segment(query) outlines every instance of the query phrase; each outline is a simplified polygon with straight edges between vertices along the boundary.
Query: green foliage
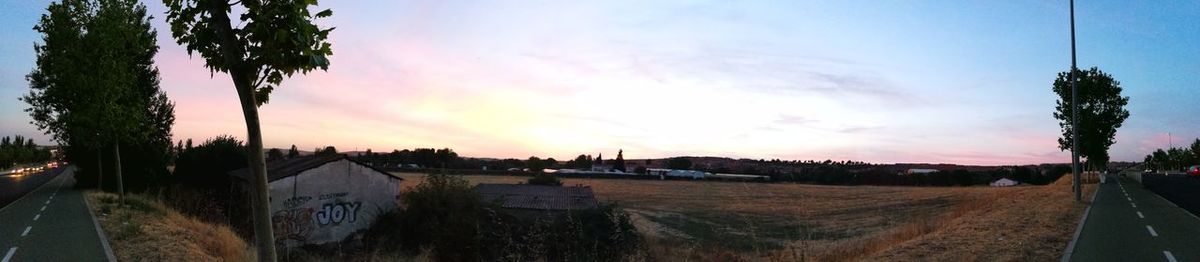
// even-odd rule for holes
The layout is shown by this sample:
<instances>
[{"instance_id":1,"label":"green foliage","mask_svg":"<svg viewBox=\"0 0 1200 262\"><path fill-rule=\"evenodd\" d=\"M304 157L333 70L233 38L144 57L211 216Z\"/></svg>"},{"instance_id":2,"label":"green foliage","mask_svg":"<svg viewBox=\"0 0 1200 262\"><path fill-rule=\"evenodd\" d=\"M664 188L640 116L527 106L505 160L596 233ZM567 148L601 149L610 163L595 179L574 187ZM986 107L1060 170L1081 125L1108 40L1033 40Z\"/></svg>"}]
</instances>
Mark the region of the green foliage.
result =
<instances>
[{"instance_id":1,"label":"green foliage","mask_svg":"<svg viewBox=\"0 0 1200 262\"><path fill-rule=\"evenodd\" d=\"M269 161L274 161L283 159L284 157L283 151L277 148L273 148L269 150L268 149L266 160Z\"/></svg>"},{"instance_id":2,"label":"green foliage","mask_svg":"<svg viewBox=\"0 0 1200 262\"><path fill-rule=\"evenodd\" d=\"M99 169L96 165L97 150L110 150L116 144L130 152L121 159L122 169L136 174L128 179L127 184L148 186L156 178L166 174L165 164L170 161L171 130L174 120L174 105L159 88L159 73L152 63L157 52L156 33L149 23L150 18L144 5L128 0L110 0L94 1L78 0L51 4L34 29L43 35L43 43L35 44L36 66L26 77L29 82L30 92L20 99L31 106L25 111L31 114L34 124L64 147L65 156L84 170L80 173L78 186L89 186Z\"/></svg>"},{"instance_id":3,"label":"green foliage","mask_svg":"<svg viewBox=\"0 0 1200 262\"><path fill-rule=\"evenodd\" d=\"M549 173L539 173L541 172L535 174L532 178L528 179L527 183L531 185L538 185L559 186L563 185L560 179L554 175Z\"/></svg>"},{"instance_id":4,"label":"green foliage","mask_svg":"<svg viewBox=\"0 0 1200 262\"><path fill-rule=\"evenodd\" d=\"M570 260L597 261L623 260L643 248L642 239L627 214L611 204L597 209L569 212L546 212L543 216L521 219L509 214L503 209L481 203L478 196L466 180L456 176L434 173L403 197L407 208L380 216L366 234L367 244L376 249L389 250L404 250L411 254L427 247L435 261L506 261L529 260L562 261Z\"/></svg>"},{"instance_id":5,"label":"green foliage","mask_svg":"<svg viewBox=\"0 0 1200 262\"><path fill-rule=\"evenodd\" d=\"M290 159L290 158L294 158L299 156L299 152L296 146L294 145L293 144L289 150L288 149L287 155L286 157Z\"/></svg>"},{"instance_id":6,"label":"green foliage","mask_svg":"<svg viewBox=\"0 0 1200 262\"><path fill-rule=\"evenodd\" d=\"M314 154L316 155L323 156L330 156L338 154L338 152L336 148L332 146L328 146L324 148L319 148L314 150Z\"/></svg>"},{"instance_id":7,"label":"green foliage","mask_svg":"<svg viewBox=\"0 0 1200 262\"><path fill-rule=\"evenodd\" d=\"M51 153L47 150L40 149L38 145L31 139L27 139L19 135L11 137L7 136L0 138L0 169L9 168L21 164L46 162L51 160Z\"/></svg>"},{"instance_id":8,"label":"green foliage","mask_svg":"<svg viewBox=\"0 0 1200 262\"><path fill-rule=\"evenodd\" d=\"M1086 158L1091 166L1098 168L1104 168L1109 158L1107 151L1115 141L1115 135L1117 130L1129 116L1129 112L1125 108L1130 98L1121 96L1122 88L1119 81L1114 80L1112 76L1101 71L1094 67L1086 71L1076 70L1075 75L1077 83L1079 108L1078 117L1079 142L1078 149L1081 157ZM1053 84L1053 90L1059 97L1053 116L1060 121L1060 125L1063 136L1058 139L1060 150L1070 150L1074 142L1072 138L1072 101L1071 72L1060 72Z\"/></svg>"},{"instance_id":9,"label":"green foliage","mask_svg":"<svg viewBox=\"0 0 1200 262\"><path fill-rule=\"evenodd\" d=\"M229 16L234 6L223 0L163 0L168 9L167 20L171 27L172 36L192 54L196 53L206 60L206 66L213 72L230 72L244 75L259 107L267 102L271 91L281 83L283 79L297 73L303 74L316 69L326 70L330 64L327 56L332 55L331 45L327 39L333 28L320 28L312 21L331 16L333 11L326 9L312 14L309 9L317 4L317 0L299 1L239 1L242 13L236 17L241 28L234 28Z\"/></svg>"},{"instance_id":10,"label":"green foliage","mask_svg":"<svg viewBox=\"0 0 1200 262\"><path fill-rule=\"evenodd\" d=\"M466 180L460 177L438 173L433 173L426 177L424 181L404 196L404 201L407 206L396 218L401 226L385 236L398 239L393 242L413 253L422 247L432 247L436 259L440 261L458 261L477 260L483 250L478 238L486 211L480 202L478 196Z\"/></svg>"},{"instance_id":11,"label":"green foliage","mask_svg":"<svg viewBox=\"0 0 1200 262\"><path fill-rule=\"evenodd\" d=\"M667 168L672 169L692 169L692 163L689 159L682 157L675 157L677 158L672 158L668 160L667 164Z\"/></svg>"},{"instance_id":12,"label":"green foliage","mask_svg":"<svg viewBox=\"0 0 1200 262\"><path fill-rule=\"evenodd\" d=\"M1158 149L1145 157L1144 161L1150 169L1167 171L1166 170L1178 171L1193 165L1200 165L1200 151L1196 151L1200 148L1200 138L1193 142L1189 148L1170 148L1166 150Z\"/></svg>"}]
</instances>

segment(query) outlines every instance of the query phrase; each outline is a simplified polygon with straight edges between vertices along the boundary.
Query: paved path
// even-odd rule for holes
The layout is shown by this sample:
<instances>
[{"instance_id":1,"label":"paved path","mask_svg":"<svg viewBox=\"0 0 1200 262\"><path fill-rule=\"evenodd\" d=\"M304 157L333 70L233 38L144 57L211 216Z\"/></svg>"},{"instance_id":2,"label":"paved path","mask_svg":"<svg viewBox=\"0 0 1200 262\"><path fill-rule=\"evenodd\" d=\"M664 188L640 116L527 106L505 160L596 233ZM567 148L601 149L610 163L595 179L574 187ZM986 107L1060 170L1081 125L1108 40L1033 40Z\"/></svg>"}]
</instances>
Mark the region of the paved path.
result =
<instances>
[{"instance_id":1,"label":"paved path","mask_svg":"<svg viewBox=\"0 0 1200 262\"><path fill-rule=\"evenodd\" d=\"M74 183L73 172L68 169L60 175L0 210L0 262L35 261L107 261L106 254L83 198L82 192L71 188Z\"/></svg>"},{"instance_id":2,"label":"paved path","mask_svg":"<svg viewBox=\"0 0 1200 262\"><path fill-rule=\"evenodd\" d=\"M1151 192L1132 180L1121 179L1119 183L1100 184L1098 194L1091 207L1090 213L1077 241L1071 261L1200 261L1200 219Z\"/></svg>"}]
</instances>

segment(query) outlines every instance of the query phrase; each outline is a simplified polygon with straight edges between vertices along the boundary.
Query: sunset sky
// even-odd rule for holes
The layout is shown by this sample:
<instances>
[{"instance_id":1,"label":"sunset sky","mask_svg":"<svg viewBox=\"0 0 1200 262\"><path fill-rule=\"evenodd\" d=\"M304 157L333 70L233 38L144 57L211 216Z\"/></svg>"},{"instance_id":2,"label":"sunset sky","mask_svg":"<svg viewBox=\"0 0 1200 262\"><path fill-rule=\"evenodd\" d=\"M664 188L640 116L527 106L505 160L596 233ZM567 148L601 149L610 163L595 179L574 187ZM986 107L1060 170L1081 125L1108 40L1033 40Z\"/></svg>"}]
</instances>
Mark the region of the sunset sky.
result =
<instances>
[{"instance_id":1,"label":"sunset sky","mask_svg":"<svg viewBox=\"0 0 1200 262\"><path fill-rule=\"evenodd\" d=\"M335 12L320 24L338 27L331 35L334 52L329 70L287 79L262 110L266 146L312 148L332 144L342 151L371 149L375 151L420 147L449 147L466 156L527 158L532 155L565 159L580 154L613 154L624 148L626 158L653 158L683 155L794 159L847 159L880 163L913 162L977 164L1069 163L1069 153L1057 150L1058 125L1052 114L1056 97L1050 90L1055 74L1070 67L1068 1L326 1L321 6ZM1097 66L1122 82L1131 113L1110 152L1114 161L1137 160L1154 149L1167 146L1170 131L1177 146L1200 135L1200 4L1195 2L1083 1L1076 4L1079 67ZM147 2L162 46L157 59L163 88L176 104L175 138L201 140L220 134L246 135L234 87L226 74L211 76L198 57L190 57L170 36L161 1ZM0 9L0 135L20 134L51 142L34 127L18 98L29 90L24 77L34 66L33 44L41 38L32 28L49 3L44 1L2 1Z\"/></svg>"}]
</instances>

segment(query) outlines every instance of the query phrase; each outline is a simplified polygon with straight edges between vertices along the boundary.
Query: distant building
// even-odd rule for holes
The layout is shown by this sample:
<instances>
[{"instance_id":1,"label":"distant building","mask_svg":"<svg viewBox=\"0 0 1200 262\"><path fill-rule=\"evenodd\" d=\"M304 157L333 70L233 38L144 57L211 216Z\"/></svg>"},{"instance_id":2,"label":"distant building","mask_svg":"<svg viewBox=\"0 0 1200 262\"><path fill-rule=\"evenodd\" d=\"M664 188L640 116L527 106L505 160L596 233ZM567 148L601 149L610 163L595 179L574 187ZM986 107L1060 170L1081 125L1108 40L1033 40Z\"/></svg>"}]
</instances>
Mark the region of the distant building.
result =
<instances>
[{"instance_id":1,"label":"distant building","mask_svg":"<svg viewBox=\"0 0 1200 262\"><path fill-rule=\"evenodd\" d=\"M1015 186L1020 184L1020 182L1006 178L1002 178L990 183L990 186L995 187L1008 187Z\"/></svg>"},{"instance_id":2,"label":"distant building","mask_svg":"<svg viewBox=\"0 0 1200 262\"><path fill-rule=\"evenodd\" d=\"M333 155L300 157L270 162L267 166L268 185L271 197L270 204L276 244L287 247L338 243L345 240L360 237L379 215L396 208L399 204L401 178L368 165L357 162L341 154ZM239 180L243 192L249 192L250 169L240 169L228 173Z\"/></svg>"},{"instance_id":3,"label":"distant building","mask_svg":"<svg viewBox=\"0 0 1200 262\"><path fill-rule=\"evenodd\" d=\"M475 187L476 192L480 197L480 201L488 204L495 203L509 212L519 217L543 216L548 212L552 214L557 213L565 213L572 210L596 209L599 205L590 186L557 186L514 184L480 184Z\"/></svg>"},{"instance_id":4,"label":"distant building","mask_svg":"<svg viewBox=\"0 0 1200 262\"><path fill-rule=\"evenodd\" d=\"M687 170L668 169L652 168L647 169L647 174L653 176L658 176L663 179L668 178L683 178L698 179L702 179L712 174L703 171Z\"/></svg>"},{"instance_id":5,"label":"distant building","mask_svg":"<svg viewBox=\"0 0 1200 262\"><path fill-rule=\"evenodd\" d=\"M901 175L906 175L923 174L927 174L936 173L940 171L936 169L909 169L901 173Z\"/></svg>"}]
</instances>

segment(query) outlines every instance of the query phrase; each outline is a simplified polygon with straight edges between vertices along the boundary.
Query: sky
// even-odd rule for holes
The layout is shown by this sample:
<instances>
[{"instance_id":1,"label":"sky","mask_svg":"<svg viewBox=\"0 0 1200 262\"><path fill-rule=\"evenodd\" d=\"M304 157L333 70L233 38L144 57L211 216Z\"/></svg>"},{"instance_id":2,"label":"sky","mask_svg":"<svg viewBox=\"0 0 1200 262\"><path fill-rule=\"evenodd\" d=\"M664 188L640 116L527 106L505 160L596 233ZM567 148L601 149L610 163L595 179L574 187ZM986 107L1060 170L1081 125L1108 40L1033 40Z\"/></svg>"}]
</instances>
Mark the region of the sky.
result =
<instances>
[{"instance_id":1,"label":"sky","mask_svg":"<svg viewBox=\"0 0 1200 262\"><path fill-rule=\"evenodd\" d=\"M1058 149L1059 126L1052 115L1057 97L1050 89L1055 75L1070 68L1069 7L1066 1L323 1L319 7L333 9L334 15L318 24L336 27L329 37L334 51L329 69L287 79L261 110L265 146L309 149L330 144L343 151L371 149L376 152L419 147L451 148L464 156L505 158L552 157L565 160L580 154L614 154L621 149L629 159L681 156L719 156L739 158L801 160L853 160L880 163L947 163L993 165L1070 162L1070 153ZM1118 132L1110 153L1114 161L1137 161L1156 148L1183 144L1200 136L1200 88L1200 3L1184 1L1158 2L1088 1L1076 5L1078 67L1098 67L1121 82L1131 115ZM227 74L210 74L199 57L192 57L170 37L161 1L148 2L161 49L156 59L162 78L161 87L176 104L175 138L199 141L222 134L246 137L236 93ZM27 74L34 66L33 45L41 39L32 29L49 1L2 1L0 11L0 102L0 135L20 134L51 143L33 124L18 97L28 92Z\"/></svg>"}]
</instances>

